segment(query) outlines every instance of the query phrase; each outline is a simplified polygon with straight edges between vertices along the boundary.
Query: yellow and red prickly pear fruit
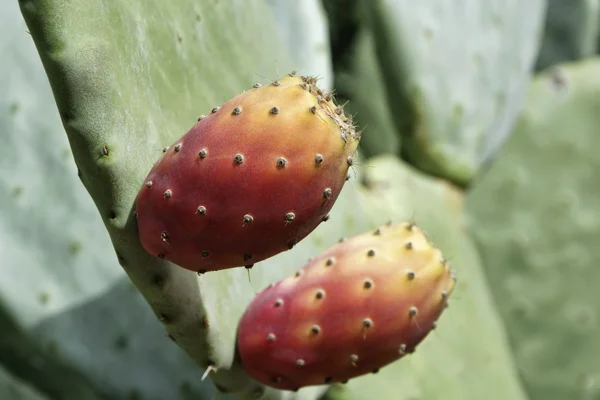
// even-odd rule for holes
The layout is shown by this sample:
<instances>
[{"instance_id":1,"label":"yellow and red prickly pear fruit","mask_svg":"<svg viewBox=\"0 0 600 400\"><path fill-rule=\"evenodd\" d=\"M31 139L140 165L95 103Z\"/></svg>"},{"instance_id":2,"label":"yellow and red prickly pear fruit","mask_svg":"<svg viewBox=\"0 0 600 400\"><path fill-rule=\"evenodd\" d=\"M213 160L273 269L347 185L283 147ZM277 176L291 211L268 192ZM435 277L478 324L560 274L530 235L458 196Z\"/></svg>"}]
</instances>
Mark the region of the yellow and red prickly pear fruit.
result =
<instances>
[{"instance_id":1,"label":"yellow and red prickly pear fruit","mask_svg":"<svg viewBox=\"0 0 600 400\"><path fill-rule=\"evenodd\" d=\"M297 76L293 73L266 86L259 84L213 109L209 115L200 117L197 123L182 137L165 150L165 154L155 164L142 185L136 201L136 211L141 242L149 253L171 261L181 267L201 273L242 266L249 268L254 264L291 248L315 229L328 215L343 187L360 138L351 120L334 101L331 94L322 92L317 86L317 78Z\"/></svg>"},{"instance_id":2,"label":"yellow and red prickly pear fruit","mask_svg":"<svg viewBox=\"0 0 600 400\"><path fill-rule=\"evenodd\" d=\"M444 309L455 284L454 274L440 252L429 243L424 233L411 222L398 225L385 225L374 232L364 233L335 245L310 262L294 275L269 286L256 296L247 308L239 323L237 335L237 351L244 369L255 379L267 385L284 390L294 390L307 386L341 382L379 369L413 351L434 327Z\"/></svg>"}]
</instances>

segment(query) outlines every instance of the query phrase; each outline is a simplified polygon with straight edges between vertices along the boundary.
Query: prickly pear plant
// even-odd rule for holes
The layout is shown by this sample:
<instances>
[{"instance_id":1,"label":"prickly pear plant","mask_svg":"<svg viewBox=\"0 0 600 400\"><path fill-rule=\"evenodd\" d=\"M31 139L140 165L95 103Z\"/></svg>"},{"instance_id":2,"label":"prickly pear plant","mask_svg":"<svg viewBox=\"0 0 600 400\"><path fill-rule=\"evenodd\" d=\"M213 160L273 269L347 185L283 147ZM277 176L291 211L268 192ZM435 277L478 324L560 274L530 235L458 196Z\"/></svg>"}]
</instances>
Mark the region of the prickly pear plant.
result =
<instances>
[{"instance_id":1,"label":"prickly pear plant","mask_svg":"<svg viewBox=\"0 0 600 400\"><path fill-rule=\"evenodd\" d=\"M477 179L467 197L466 206L470 229L479 247L498 308L505 321L521 378L533 400L600 399L599 375L600 327L599 295L593 288L600 280L598 243L600 239L598 203L600 188L598 182L600 137L598 131L600 120L600 58L593 58L555 66L538 75L529 89L527 101L515 132L493 165Z\"/></svg>"},{"instance_id":2,"label":"prickly pear plant","mask_svg":"<svg viewBox=\"0 0 600 400\"><path fill-rule=\"evenodd\" d=\"M237 325L256 289L280 280L297 269L299 256L319 254L343 235L354 235L368 230L388 219L409 218L412 214L432 234L438 247L455 259L466 284L455 289L460 293L460 306L431 335L438 338L424 341L406 362L391 363L378 374L359 375L345 386L353 399L389 398L390 392L400 398L520 400L524 398L514 372L500 323L488 295L476 254L460 228L461 194L442 183L422 176L395 160L364 160L370 173L363 188L353 178L331 208L331 221L316 228L291 251L284 251L261 262L261 267L250 270L250 281L244 268L229 268L201 276L148 253L139 239L144 230L134 214L137 193L146 190L148 172L166 159L176 161L187 147L187 139L176 152L178 141L202 112L223 104L256 81L256 75L272 77L276 69L292 70L275 32L274 23L263 0L241 1L184 0L74 1L21 0L20 5L49 78L82 182L93 199L111 238L118 261L167 330L169 338L182 348L201 367L191 373L207 372L220 392L230 392L240 399L315 399L326 386L303 387L298 393L286 393L252 379L234 354ZM292 171L305 178L306 169L292 170L293 155L280 155L281 145L273 155L277 174ZM227 115L218 111L205 121L240 120L253 105L246 104L237 111L235 104ZM188 219L197 221L221 205L214 198L210 209L197 200ZM223 155L231 168L248 166L245 152L239 164L236 153ZM316 141L302 138L294 138L305 146L296 152L315 152ZM194 162L208 161L216 153L207 147L206 158L199 157L203 146L195 151ZM182 200L166 187L160 200ZM323 201L327 200L321 176L316 178ZM271 122L285 115L283 107L279 114L266 113ZM160 230L155 238L171 240L173 236ZM286 227L294 229L297 211ZM178 171L173 180L185 185ZM276 164L281 156L286 159L283 168ZM200 120L195 128L207 133ZM310 184L307 193L320 193ZM378 317L371 326L376 330L380 326ZM418 304L417 317L424 314ZM494 360L494 369L485 368ZM353 168L351 176L362 171ZM343 141L340 130L337 142ZM260 146L276 146L270 142Z\"/></svg>"},{"instance_id":3,"label":"prickly pear plant","mask_svg":"<svg viewBox=\"0 0 600 400\"><path fill-rule=\"evenodd\" d=\"M254 264L293 247L326 220L345 183L360 137L341 106L335 104L330 93L323 92L317 85L317 78L291 74L266 86L259 84L213 109L208 116L203 115L189 131L165 150L165 154L154 166L145 180L136 201L136 212L141 243L148 252L190 270L201 273L246 265L249 269Z\"/></svg>"},{"instance_id":4,"label":"prickly pear plant","mask_svg":"<svg viewBox=\"0 0 600 400\"><path fill-rule=\"evenodd\" d=\"M376 371L412 352L434 327L446 306L455 284L453 273L439 250L431 245L422 231L412 221L397 225L387 225L340 242L318 256L293 275L267 287L249 305L239 324L237 342L242 364L249 374L262 383L284 390L297 390L301 387L347 381L352 378Z\"/></svg>"},{"instance_id":5,"label":"prickly pear plant","mask_svg":"<svg viewBox=\"0 0 600 400\"><path fill-rule=\"evenodd\" d=\"M514 120L520 110L525 88L529 81L539 46L547 0L494 0L483 2L476 0L422 0L417 3L410 0L363 0L362 5L369 16L369 24L375 35L377 51L398 133L402 135L402 157L425 172L453 181L461 186L468 183L481 164L490 159L512 130Z\"/></svg>"}]
</instances>

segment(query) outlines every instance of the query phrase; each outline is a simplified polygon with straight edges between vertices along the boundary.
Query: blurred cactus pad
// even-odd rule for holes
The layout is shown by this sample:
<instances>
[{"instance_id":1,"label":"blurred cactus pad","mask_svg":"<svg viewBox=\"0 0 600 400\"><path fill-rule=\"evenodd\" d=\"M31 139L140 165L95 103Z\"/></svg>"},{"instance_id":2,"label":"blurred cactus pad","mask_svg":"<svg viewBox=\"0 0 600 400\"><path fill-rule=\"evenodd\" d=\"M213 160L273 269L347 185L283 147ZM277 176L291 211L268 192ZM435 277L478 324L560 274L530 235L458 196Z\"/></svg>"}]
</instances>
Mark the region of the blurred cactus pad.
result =
<instances>
[{"instance_id":1,"label":"blurred cactus pad","mask_svg":"<svg viewBox=\"0 0 600 400\"><path fill-rule=\"evenodd\" d=\"M4 54L0 83L0 129L6 144L0 148L1 237L0 296L0 399L262 400L600 400L600 310L594 289L600 282L593 242L600 242L599 179L600 67L599 2L586 0L297 0L7 0L0 5L0 45ZM341 163L349 174L327 217L301 241L249 268L239 267L198 274L147 252L141 244L135 206L144 179L171 146L213 109L259 84L266 87L291 72L315 78L317 105L331 100L341 106L361 138L356 152ZM443 315L415 351L381 368L343 382L341 378L289 391L253 379L243 366L236 344L240 319L260 290L291 275L343 239L373 231L387 222L413 221L445 258L458 279ZM301 152L321 164L314 132L302 136L295 121L277 131L283 149L303 148L286 158L288 173ZM223 131L223 148L233 149L242 139ZM288 196L303 204L315 190L307 182L307 190ZM218 176L208 176L194 188L215 187ZM307 115L328 118L319 109L305 106ZM226 208L246 199L239 196L222 202ZM343 147L346 131L340 130L336 143ZM258 177L248 184L267 188ZM327 199L333 192L318 190Z\"/></svg>"}]
</instances>

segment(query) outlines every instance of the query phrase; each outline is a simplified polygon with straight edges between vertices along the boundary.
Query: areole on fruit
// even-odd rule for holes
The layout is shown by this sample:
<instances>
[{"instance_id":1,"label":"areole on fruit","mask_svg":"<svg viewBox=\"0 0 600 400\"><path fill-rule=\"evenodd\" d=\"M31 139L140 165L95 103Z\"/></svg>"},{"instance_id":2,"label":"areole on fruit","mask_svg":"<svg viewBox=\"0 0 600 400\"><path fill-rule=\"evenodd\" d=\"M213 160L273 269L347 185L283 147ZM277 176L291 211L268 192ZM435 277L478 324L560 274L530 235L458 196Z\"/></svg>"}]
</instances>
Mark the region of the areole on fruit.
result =
<instances>
[{"instance_id":1,"label":"areole on fruit","mask_svg":"<svg viewBox=\"0 0 600 400\"><path fill-rule=\"evenodd\" d=\"M336 244L311 261L295 274L268 287L256 296L247 308L239 323L237 337L237 350L244 368L255 379L262 383L283 390L294 390L307 386L346 381L355 377L376 371L412 352L434 327L446 306L455 284L454 274L440 252L429 243L424 233L413 223L407 222L399 225L385 225L374 231L361 234Z\"/></svg>"},{"instance_id":2,"label":"areole on fruit","mask_svg":"<svg viewBox=\"0 0 600 400\"><path fill-rule=\"evenodd\" d=\"M342 189L360 138L351 120L335 102L332 95L318 88L316 78L296 76L291 74L268 85L257 85L212 110L208 115L202 116L188 132L168 147L144 180L136 201L136 212L141 243L148 252L183 267L200 273L234 267L249 266L291 248L326 220Z\"/></svg>"}]
</instances>

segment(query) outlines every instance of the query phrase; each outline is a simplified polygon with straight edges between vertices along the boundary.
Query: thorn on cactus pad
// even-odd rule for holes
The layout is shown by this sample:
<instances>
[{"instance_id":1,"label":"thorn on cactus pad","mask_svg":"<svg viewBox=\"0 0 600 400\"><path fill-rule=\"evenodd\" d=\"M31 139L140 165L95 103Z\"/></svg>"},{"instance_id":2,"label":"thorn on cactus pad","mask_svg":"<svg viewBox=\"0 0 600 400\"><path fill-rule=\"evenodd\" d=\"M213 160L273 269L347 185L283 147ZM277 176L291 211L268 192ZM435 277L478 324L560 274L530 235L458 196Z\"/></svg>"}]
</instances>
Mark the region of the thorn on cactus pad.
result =
<instances>
[{"instance_id":1,"label":"thorn on cactus pad","mask_svg":"<svg viewBox=\"0 0 600 400\"><path fill-rule=\"evenodd\" d=\"M205 159L207 157L208 151L206 148L202 148L199 152L198 155L200 159Z\"/></svg>"},{"instance_id":2,"label":"thorn on cactus pad","mask_svg":"<svg viewBox=\"0 0 600 400\"><path fill-rule=\"evenodd\" d=\"M262 84L261 84L257 82L257 84L256 82L253 86L253 88L258 88L262 87Z\"/></svg>"},{"instance_id":3,"label":"thorn on cactus pad","mask_svg":"<svg viewBox=\"0 0 600 400\"><path fill-rule=\"evenodd\" d=\"M413 230L416 225L416 224L412 222L408 222L410 223L407 223L406 228L407 231L413 231Z\"/></svg>"},{"instance_id":4,"label":"thorn on cactus pad","mask_svg":"<svg viewBox=\"0 0 600 400\"><path fill-rule=\"evenodd\" d=\"M415 279L416 275L414 271L408 271L407 273L407 277L410 281L411 280Z\"/></svg>"},{"instance_id":5,"label":"thorn on cactus pad","mask_svg":"<svg viewBox=\"0 0 600 400\"><path fill-rule=\"evenodd\" d=\"M355 354L351 354L349 358L352 366L357 367L357 363L359 359L359 356Z\"/></svg>"},{"instance_id":6,"label":"thorn on cactus pad","mask_svg":"<svg viewBox=\"0 0 600 400\"><path fill-rule=\"evenodd\" d=\"M217 370L217 368L213 366L215 365L211 363L212 364L209 364L201 379L201 381L204 381L211 371L212 372L216 372Z\"/></svg>"},{"instance_id":7,"label":"thorn on cactus pad","mask_svg":"<svg viewBox=\"0 0 600 400\"><path fill-rule=\"evenodd\" d=\"M342 131L340 135L341 139L346 143L347 143L347 133L346 131Z\"/></svg>"},{"instance_id":8,"label":"thorn on cactus pad","mask_svg":"<svg viewBox=\"0 0 600 400\"><path fill-rule=\"evenodd\" d=\"M413 249L413 245L412 242L407 242L406 244L405 242L405 247L407 250L411 250Z\"/></svg>"},{"instance_id":9,"label":"thorn on cactus pad","mask_svg":"<svg viewBox=\"0 0 600 400\"><path fill-rule=\"evenodd\" d=\"M289 242L288 243L288 249L290 250L297 244L297 240L293 240Z\"/></svg>"},{"instance_id":10,"label":"thorn on cactus pad","mask_svg":"<svg viewBox=\"0 0 600 400\"><path fill-rule=\"evenodd\" d=\"M437 323L437 321L433 321L431 329L434 330L437 328L438 321Z\"/></svg>"},{"instance_id":11,"label":"thorn on cactus pad","mask_svg":"<svg viewBox=\"0 0 600 400\"><path fill-rule=\"evenodd\" d=\"M377 374L379 372L379 368L376 368L372 370L372 372L373 374Z\"/></svg>"},{"instance_id":12,"label":"thorn on cactus pad","mask_svg":"<svg viewBox=\"0 0 600 400\"><path fill-rule=\"evenodd\" d=\"M162 231L161 234L161 238L163 242L168 242L168 236L169 238L168 232L164 231Z\"/></svg>"},{"instance_id":13,"label":"thorn on cactus pad","mask_svg":"<svg viewBox=\"0 0 600 400\"><path fill-rule=\"evenodd\" d=\"M201 205L197 207L196 213L200 215L205 215L207 211L206 207Z\"/></svg>"},{"instance_id":14,"label":"thorn on cactus pad","mask_svg":"<svg viewBox=\"0 0 600 400\"><path fill-rule=\"evenodd\" d=\"M200 121L204 119L205 117L206 119L206 115L203 114L199 116L197 120L198 121Z\"/></svg>"},{"instance_id":15,"label":"thorn on cactus pad","mask_svg":"<svg viewBox=\"0 0 600 400\"><path fill-rule=\"evenodd\" d=\"M277 167L282 168L284 168L287 164L287 160L283 157L279 157L277 160L277 164L276 162Z\"/></svg>"},{"instance_id":16,"label":"thorn on cactus pad","mask_svg":"<svg viewBox=\"0 0 600 400\"><path fill-rule=\"evenodd\" d=\"M242 164L244 161L244 156L241 154L239 153L234 156L234 163L237 164Z\"/></svg>"},{"instance_id":17,"label":"thorn on cactus pad","mask_svg":"<svg viewBox=\"0 0 600 400\"><path fill-rule=\"evenodd\" d=\"M175 152L179 152L181 149L182 145L183 144L179 143L174 146L174 150Z\"/></svg>"},{"instance_id":18,"label":"thorn on cactus pad","mask_svg":"<svg viewBox=\"0 0 600 400\"><path fill-rule=\"evenodd\" d=\"M349 156L347 159L347 163L350 167L351 166L354 164L354 161L352 157L353 156Z\"/></svg>"},{"instance_id":19,"label":"thorn on cactus pad","mask_svg":"<svg viewBox=\"0 0 600 400\"><path fill-rule=\"evenodd\" d=\"M296 366L301 367L305 365L305 361L302 359L297 359L296 362Z\"/></svg>"},{"instance_id":20,"label":"thorn on cactus pad","mask_svg":"<svg viewBox=\"0 0 600 400\"><path fill-rule=\"evenodd\" d=\"M322 163L324 159L323 155L319 153L317 153L315 157L315 163L318 165L322 164Z\"/></svg>"},{"instance_id":21,"label":"thorn on cactus pad","mask_svg":"<svg viewBox=\"0 0 600 400\"><path fill-rule=\"evenodd\" d=\"M279 107L275 106L271 108L269 112L271 112L269 113L275 115L279 114L280 110Z\"/></svg>"},{"instance_id":22,"label":"thorn on cactus pad","mask_svg":"<svg viewBox=\"0 0 600 400\"><path fill-rule=\"evenodd\" d=\"M254 217L253 216L249 214L245 214L243 217L243 220L244 224L249 224L253 222L254 221Z\"/></svg>"},{"instance_id":23,"label":"thorn on cactus pad","mask_svg":"<svg viewBox=\"0 0 600 400\"><path fill-rule=\"evenodd\" d=\"M324 379L324 383L327 384L331 383L333 378L331 377L325 377Z\"/></svg>"},{"instance_id":24,"label":"thorn on cactus pad","mask_svg":"<svg viewBox=\"0 0 600 400\"><path fill-rule=\"evenodd\" d=\"M323 197L326 199L330 199L332 196L332 189L330 188L326 188L323 192Z\"/></svg>"},{"instance_id":25,"label":"thorn on cactus pad","mask_svg":"<svg viewBox=\"0 0 600 400\"><path fill-rule=\"evenodd\" d=\"M346 176L345 180L348 181L350 180L350 176L349 172Z\"/></svg>"},{"instance_id":26,"label":"thorn on cactus pad","mask_svg":"<svg viewBox=\"0 0 600 400\"><path fill-rule=\"evenodd\" d=\"M412 317L416 316L418 312L418 311L417 307L413 306L411 308L410 306L409 312L409 316Z\"/></svg>"},{"instance_id":27,"label":"thorn on cactus pad","mask_svg":"<svg viewBox=\"0 0 600 400\"><path fill-rule=\"evenodd\" d=\"M151 181L147 181L145 184L145 185L147 188L151 188L153 184L153 182Z\"/></svg>"},{"instance_id":28,"label":"thorn on cactus pad","mask_svg":"<svg viewBox=\"0 0 600 400\"><path fill-rule=\"evenodd\" d=\"M369 249L371 250L368 250L367 255L369 257L374 257L376 253L377 252L373 249Z\"/></svg>"},{"instance_id":29,"label":"thorn on cactus pad","mask_svg":"<svg viewBox=\"0 0 600 400\"><path fill-rule=\"evenodd\" d=\"M248 260L252 259L253 255L248 253L244 254L243 257L244 261L250 261Z\"/></svg>"},{"instance_id":30,"label":"thorn on cactus pad","mask_svg":"<svg viewBox=\"0 0 600 400\"><path fill-rule=\"evenodd\" d=\"M335 260L333 257L329 257L326 261L325 265L328 266L330 266L334 264Z\"/></svg>"},{"instance_id":31,"label":"thorn on cactus pad","mask_svg":"<svg viewBox=\"0 0 600 400\"><path fill-rule=\"evenodd\" d=\"M280 86L280 82L276 80L277 81L272 82L272 85L276 87Z\"/></svg>"},{"instance_id":32,"label":"thorn on cactus pad","mask_svg":"<svg viewBox=\"0 0 600 400\"><path fill-rule=\"evenodd\" d=\"M363 327L365 328L369 328L371 327L373 323L371 319L369 318L365 318L363 321Z\"/></svg>"},{"instance_id":33,"label":"thorn on cactus pad","mask_svg":"<svg viewBox=\"0 0 600 400\"><path fill-rule=\"evenodd\" d=\"M209 251L205 250L201 252L201 256L205 258L209 257L210 254Z\"/></svg>"},{"instance_id":34,"label":"thorn on cactus pad","mask_svg":"<svg viewBox=\"0 0 600 400\"><path fill-rule=\"evenodd\" d=\"M232 111L232 115L237 115L241 114L242 110L243 109L239 106L235 107Z\"/></svg>"},{"instance_id":35,"label":"thorn on cactus pad","mask_svg":"<svg viewBox=\"0 0 600 400\"><path fill-rule=\"evenodd\" d=\"M254 265L255 264L247 264L249 265L245 265L244 268L248 270L252 269Z\"/></svg>"},{"instance_id":36,"label":"thorn on cactus pad","mask_svg":"<svg viewBox=\"0 0 600 400\"><path fill-rule=\"evenodd\" d=\"M363 286L365 289L369 289L373 287L374 284L372 280L370 279L365 279Z\"/></svg>"},{"instance_id":37,"label":"thorn on cactus pad","mask_svg":"<svg viewBox=\"0 0 600 400\"><path fill-rule=\"evenodd\" d=\"M294 275L295 278L299 278L301 275L301 271L297 271Z\"/></svg>"},{"instance_id":38,"label":"thorn on cactus pad","mask_svg":"<svg viewBox=\"0 0 600 400\"><path fill-rule=\"evenodd\" d=\"M172 196L172 191L169 189L167 189L164 193L164 198L171 198Z\"/></svg>"},{"instance_id":39,"label":"thorn on cactus pad","mask_svg":"<svg viewBox=\"0 0 600 400\"><path fill-rule=\"evenodd\" d=\"M211 114L212 112L213 114L217 112L220 108L221 107L217 106L215 107L211 110Z\"/></svg>"},{"instance_id":40,"label":"thorn on cactus pad","mask_svg":"<svg viewBox=\"0 0 600 400\"><path fill-rule=\"evenodd\" d=\"M274 333L269 333L267 336L267 341L272 342L274 342L276 339L276 337Z\"/></svg>"},{"instance_id":41,"label":"thorn on cactus pad","mask_svg":"<svg viewBox=\"0 0 600 400\"><path fill-rule=\"evenodd\" d=\"M165 258L165 254L163 253L158 253L157 256L158 258L163 259Z\"/></svg>"},{"instance_id":42,"label":"thorn on cactus pad","mask_svg":"<svg viewBox=\"0 0 600 400\"><path fill-rule=\"evenodd\" d=\"M381 235L381 230L382 229L378 228L372 233L377 236Z\"/></svg>"},{"instance_id":43,"label":"thorn on cactus pad","mask_svg":"<svg viewBox=\"0 0 600 400\"><path fill-rule=\"evenodd\" d=\"M297 72L297 71L294 70L287 75L291 77L292 77L296 76Z\"/></svg>"},{"instance_id":44,"label":"thorn on cactus pad","mask_svg":"<svg viewBox=\"0 0 600 400\"><path fill-rule=\"evenodd\" d=\"M320 326L315 324L311 328L311 332L314 334L318 334L322 331L321 330Z\"/></svg>"},{"instance_id":45,"label":"thorn on cactus pad","mask_svg":"<svg viewBox=\"0 0 600 400\"><path fill-rule=\"evenodd\" d=\"M164 147L162 151L164 152L162 153L166 153L166 152L169 148L169 146L165 146L167 147Z\"/></svg>"},{"instance_id":46,"label":"thorn on cactus pad","mask_svg":"<svg viewBox=\"0 0 600 400\"><path fill-rule=\"evenodd\" d=\"M198 269L197 275L200 276L206 273L208 271L205 269L200 269L199 271Z\"/></svg>"},{"instance_id":47,"label":"thorn on cactus pad","mask_svg":"<svg viewBox=\"0 0 600 400\"><path fill-rule=\"evenodd\" d=\"M274 307L281 307L284 303L283 299L279 298L274 302Z\"/></svg>"},{"instance_id":48,"label":"thorn on cactus pad","mask_svg":"<svg viewBox=\"0 0 600 400\"><path fill-rule=\"evenodd\" d=\"M314 114L316 114L317 110L317 107L315 106L313 106L309 108L309 111Z\"/></svg>"},{"instance_id":49,"label":"thorn on cactus pad","mask_svg":"<svg viewBox=\"0 0 600 400\"><path fill-rule=\"evenodd\" d=\"M108 156L109 154L109 149L107 145L104 145L102 148L101 152L103 156Z\"/></svg>"},{"instance_id":50,"label":"thorn on cactus pad","mask_svg":"<svg viewBox=\"0 0 600 400\"><path fill-rule=\"evenodd\" d=\"M339 239L338 243L342 243L346 241L348 239L344 237L343 237Z\"/></svg>"},{"instance_id":51,"label":"thorn on cactus pad","mask_svg":"<svg viewBox=\"0 0 600 400\"><path fill-rule=\"evenodd\" d=\"M330 218L330 214L325 215L322 219L322 222L325 222L329 220Z\"/></svg>"},{"instance_id":52,"label":"thorn on cactus pad","mask_svg":"<svg viewBox=\"0 0 600 400\"><path fill-rule=\"evenodd\" d=\"M298 85L304 90L308 90L308 85L307 87L306 83L302 83Z\"/></svg>"},{"instance_id":53,"label":"thorn on cactus pad","mask_svg":"<svg viewBox=\"0 0 600 400\"><path fill-rule=\"evenodd\" d=\"M279 376L274 377L272 379L272 383L280 383L282 380L283 379Z\"/></svg>"},{"instance_id":54,"label":"thorn on cactus pad","mask_svg":"<svg viewBox=\"0 0 600 400\"><path fill-rule=\"evenodd\" d=\"M160 313L158 317L159 321L161 321L163 323L168 323L170 322L170 318L165 314L164 313Z\"/></svg>"},{"instance_id":55,"label":"thorn on cactus pad","mask_svg":"<svg viewBox=\"0 0 600 400\"><path fill-rule=\"evenodd\" d=\"M316 299L322 299L324 297L325 293L323 290L319 289L319 291L318 289L315 295Z\"/></svg>"}]
</instances>

